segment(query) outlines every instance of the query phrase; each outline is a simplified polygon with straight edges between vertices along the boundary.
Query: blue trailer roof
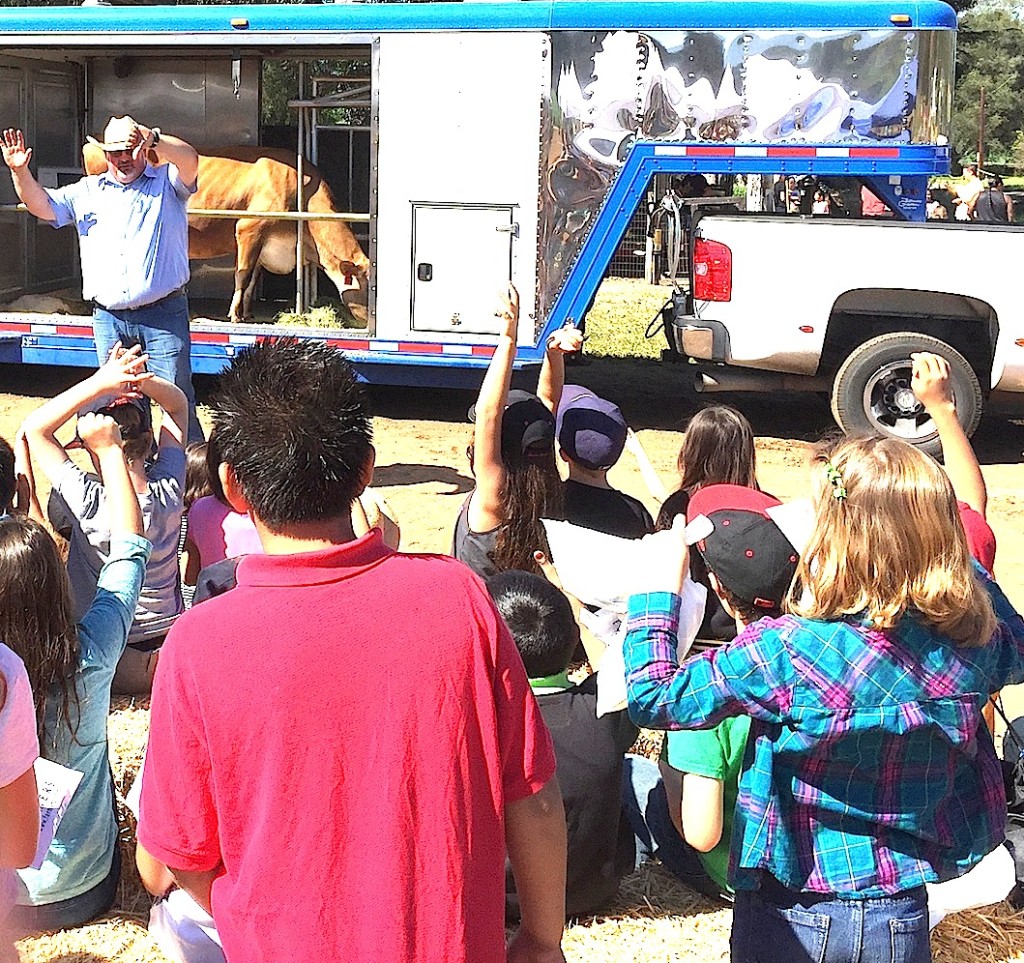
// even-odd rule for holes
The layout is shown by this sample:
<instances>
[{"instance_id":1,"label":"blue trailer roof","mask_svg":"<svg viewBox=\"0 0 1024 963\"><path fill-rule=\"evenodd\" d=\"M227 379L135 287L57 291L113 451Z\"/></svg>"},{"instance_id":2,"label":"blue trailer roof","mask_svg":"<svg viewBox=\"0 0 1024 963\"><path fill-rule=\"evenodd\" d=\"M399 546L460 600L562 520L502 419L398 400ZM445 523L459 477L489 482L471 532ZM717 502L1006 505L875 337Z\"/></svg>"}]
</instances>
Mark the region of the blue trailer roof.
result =
<instances>
[{"instance_id":1,"label":"blue trailer roof","mask_svg":"<svg viewBox=\"0 0 1024 963\"><path fill-rule=\"evenodd\" d=\"M532 0L528 2L494 3L348 3L316 5L85 7L6 8L0 11L0 44L57 46L63 38L85 46L108 45L114 35L152 38L157 44L188 37L192 43L238 43L241 38L296 33L296 42L309 43L321 35L325 41L338 33L453 31L613 29L696 29L893 28L892 16L901 15L911 18L895 25L917 29L956 29L956 15L948 5L938 0L850 0L629 0ZM247 28L232 27L232 20L247 20Z\"/></svg>"}]
</instances>

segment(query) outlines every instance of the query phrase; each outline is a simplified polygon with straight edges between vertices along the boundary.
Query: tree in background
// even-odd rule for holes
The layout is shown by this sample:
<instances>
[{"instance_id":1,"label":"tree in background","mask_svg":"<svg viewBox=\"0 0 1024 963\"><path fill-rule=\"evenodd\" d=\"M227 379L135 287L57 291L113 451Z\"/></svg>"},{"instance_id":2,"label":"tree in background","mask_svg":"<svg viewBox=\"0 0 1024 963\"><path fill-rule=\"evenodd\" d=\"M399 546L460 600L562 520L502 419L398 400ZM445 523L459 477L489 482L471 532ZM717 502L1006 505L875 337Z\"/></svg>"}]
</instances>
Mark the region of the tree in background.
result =
<instances>
[{"instance_id":1,"label":"tree in background","mask_svg":"<svg viewBox=\"0 0 1024 963\"><path fill-rule=\"evenodd\" d=\"M977 152L980 117L981 88L985 88L985 157L993 164L1013 163L1014 148L1024 131L1024 26L1014 6L998 4L971 10L961 17L958 41L957 76L954 94L952 141L955 159L974 159Z\"/></svg>"}]
</instances>

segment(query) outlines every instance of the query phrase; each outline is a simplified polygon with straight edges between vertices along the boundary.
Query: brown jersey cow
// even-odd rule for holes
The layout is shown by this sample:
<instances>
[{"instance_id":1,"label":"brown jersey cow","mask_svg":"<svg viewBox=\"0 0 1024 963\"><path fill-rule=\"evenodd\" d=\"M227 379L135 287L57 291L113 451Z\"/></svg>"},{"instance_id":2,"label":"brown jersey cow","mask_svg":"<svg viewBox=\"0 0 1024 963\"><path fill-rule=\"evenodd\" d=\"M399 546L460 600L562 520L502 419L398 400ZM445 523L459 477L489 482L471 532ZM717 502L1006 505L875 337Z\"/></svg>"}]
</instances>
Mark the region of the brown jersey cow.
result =
<instances>
[{"instance_id":1,"label":"brown jersey cow","mask_svg":"<svg viewBox=\"0 0 1024 963\"><path fill-rule=\"evenodd\" d=\"M188 209L211 209L261 211L296 211L296 156L285 149L250 147L215 148L213 153L200 155L197 192L189 198ZM189 257L198 261L233 254L235 258L234 291L229 312L230 321L236 322L251 317L252 296L261 268L281 275L294 272L296 264L296 230L294 222L253 218L230 219L189 215ZM323 268L356 318L366 321L366 285L369 262L348 225L342 220L304 222L304 262ZM330 189L317 168L308 161L303 164L303 208L312 213L336 213ZM82 148L86 174L99 174L107 168L101 149L89 143Z\"/></svg>"}]
</instances>

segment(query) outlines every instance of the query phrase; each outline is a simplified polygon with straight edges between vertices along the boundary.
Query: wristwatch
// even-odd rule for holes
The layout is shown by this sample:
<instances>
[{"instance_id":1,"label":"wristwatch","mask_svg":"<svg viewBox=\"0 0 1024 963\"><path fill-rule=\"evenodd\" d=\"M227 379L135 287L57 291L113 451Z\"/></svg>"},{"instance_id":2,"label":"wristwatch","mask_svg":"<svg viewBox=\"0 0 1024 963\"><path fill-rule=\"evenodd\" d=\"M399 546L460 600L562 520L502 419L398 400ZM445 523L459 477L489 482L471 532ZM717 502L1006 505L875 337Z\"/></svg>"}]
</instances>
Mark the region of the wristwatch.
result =
<instances>
[{"instance_id":1,"label":"wristwatch","mask_svg":"<svg viewBox=\"0 0 1024 963\"><path fill-rule=\"evenodd\" d=\"M159 127L155 127L151 128L152 137L153 137L151 146L153 147L157 146L160 142L162 133Z\"/></svg>"}]
</instances>

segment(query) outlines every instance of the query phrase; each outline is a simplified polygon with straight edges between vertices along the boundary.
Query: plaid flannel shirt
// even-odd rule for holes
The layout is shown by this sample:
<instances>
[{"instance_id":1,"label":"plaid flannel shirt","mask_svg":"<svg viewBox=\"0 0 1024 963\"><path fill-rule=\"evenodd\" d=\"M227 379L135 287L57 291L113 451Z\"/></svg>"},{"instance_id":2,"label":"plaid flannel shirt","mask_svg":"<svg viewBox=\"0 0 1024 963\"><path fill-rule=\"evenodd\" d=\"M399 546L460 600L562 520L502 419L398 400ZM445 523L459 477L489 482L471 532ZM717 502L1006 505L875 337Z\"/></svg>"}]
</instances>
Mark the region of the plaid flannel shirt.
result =
<instances>
[{"instance_id":1,"label":"plaid flannel shirt","mask_svg":"<svg viewBox=\"0 0 1024 963\"><path fill-rule=\"evenodd\" d=\"M1000 623L992 642L979 648L959 647L908 615L890 632L880 632L854 620L825 622L787 616L753 623L729 644L679 665L675 656L678 598L668 593L633 596L629 602L625 655L629 712L636 724L662 729L708 728L730 715L747 714L753 718L739 790L730 859L730 878L737 889L756 889L763 869L789 888L855 898L877 897L962 875L1004 839L1006 807L1001 770L981 713L990 692L1024 679L1024 623L995 584L984 577Z\"/></svg>"}]
</instances>

